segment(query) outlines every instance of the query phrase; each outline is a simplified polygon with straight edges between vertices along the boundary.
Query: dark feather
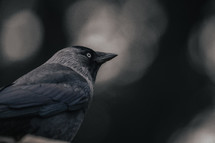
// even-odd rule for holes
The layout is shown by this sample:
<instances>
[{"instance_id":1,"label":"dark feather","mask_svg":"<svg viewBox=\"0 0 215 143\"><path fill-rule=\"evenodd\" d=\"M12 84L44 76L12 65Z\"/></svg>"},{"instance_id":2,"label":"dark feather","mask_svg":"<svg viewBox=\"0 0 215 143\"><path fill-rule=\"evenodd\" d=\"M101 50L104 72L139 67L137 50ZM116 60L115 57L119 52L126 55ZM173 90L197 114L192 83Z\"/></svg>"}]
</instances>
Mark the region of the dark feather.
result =
<instances>
[{"instance_id":1,"label":"dark feather","mask_svg":"<svg viewBox=\"0 0 215 143\"><path fill-rule=\"evenodd\" d=\"M46 68L50 68L49 64L48 66L44 67L40 75L47 76L45 77L51 79L52 82L48 83L44 82L43 77L42 79L38 78L37 83L33 82L28 82L28 84L22 83L22 79L31 81L31 76L27 75L27 76L21 78L21 81L17 80L15 84L7 87L3 89L0 93L0 118L8 118L22 116L32 115L36 115L44 117L56 114L64 111L71 110L77 110L85 107L88 102L90 97L89 95L90 89L86 81L79 75L70 69L57 65L51 66L53 72L49 75L46 75ZM57 69L57 73L58 72L63 70L60 75L54 73ZM30 73L30 75L35 74L37 70ZM68 78L70 79L68 83ZM57 82L62 81L59 83Z\"/></svg>"}]
</instances>

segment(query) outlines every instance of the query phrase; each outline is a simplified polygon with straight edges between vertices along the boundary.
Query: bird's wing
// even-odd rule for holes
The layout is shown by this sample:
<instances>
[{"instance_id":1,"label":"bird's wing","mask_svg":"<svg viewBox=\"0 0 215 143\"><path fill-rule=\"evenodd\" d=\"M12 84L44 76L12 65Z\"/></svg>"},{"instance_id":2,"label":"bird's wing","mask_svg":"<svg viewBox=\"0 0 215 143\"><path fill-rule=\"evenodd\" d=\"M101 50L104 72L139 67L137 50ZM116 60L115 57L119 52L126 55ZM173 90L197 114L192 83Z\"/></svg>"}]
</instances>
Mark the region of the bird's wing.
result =
<instances>
[{"instance_id":1,"label":"bird's wing","mask_svg":"<svg viewBox=\"0 0 215 143\"><path fill-rule=\"evenodd\" d=\"M73 85L59 84L49 84L44 84L23 85L19 86L11 86L7 87L1 91L0 92L0 118L6 118L23 116L38 115L44 117L49 116L68 110L77 110L86 107L89 99L89 90L88 86L81 84L82 85L77 84Z\"/></svg>"}]
</instances>

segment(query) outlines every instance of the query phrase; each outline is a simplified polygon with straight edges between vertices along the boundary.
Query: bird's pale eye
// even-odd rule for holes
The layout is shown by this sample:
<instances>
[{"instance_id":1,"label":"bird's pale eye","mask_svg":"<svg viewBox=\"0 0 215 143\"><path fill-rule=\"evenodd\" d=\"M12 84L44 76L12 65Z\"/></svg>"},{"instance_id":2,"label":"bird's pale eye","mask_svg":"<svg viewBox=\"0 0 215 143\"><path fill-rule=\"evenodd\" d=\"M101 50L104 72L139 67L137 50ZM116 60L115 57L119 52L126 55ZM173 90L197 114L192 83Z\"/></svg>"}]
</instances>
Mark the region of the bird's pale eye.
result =
<instances>
[{"instance_id":1,"label":"bird's pale eye","mask_svg":"<svg viewBox=\"0 0 215 143\"><path fill-rule=\"evenodd\" d=\"M93 56L89 53L88 53L85 55L89 58L91 58Z\"/></svg>"}]
</instances>

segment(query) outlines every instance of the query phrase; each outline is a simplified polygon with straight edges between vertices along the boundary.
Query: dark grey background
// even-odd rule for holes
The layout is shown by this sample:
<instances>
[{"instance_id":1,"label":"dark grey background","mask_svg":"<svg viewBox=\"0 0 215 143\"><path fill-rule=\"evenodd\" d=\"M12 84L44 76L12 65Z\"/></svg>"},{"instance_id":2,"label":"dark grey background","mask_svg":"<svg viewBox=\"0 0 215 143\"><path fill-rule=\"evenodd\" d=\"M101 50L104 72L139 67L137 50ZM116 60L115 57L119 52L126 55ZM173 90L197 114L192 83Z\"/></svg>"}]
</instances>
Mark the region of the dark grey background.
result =
<instances>
[{"instance_id":1,"label":"dark grey background","mask_svg":"<svg viewBox=\"0 0 215 143\"><path fill-rule=\"evenodd\" d=\"M167 142L174 132L181 127L186 127L191 120L198 114L211 107L213 104L213 99L214 85L204 72L200 72L195 68L190 60L188 53L188 41L190 34L195 27L214 12L211 1L207 0L198 1L194 0L158 0L163 9L167 17L168 23L167 27L158 44L159 51L157 57L149 67L145 75L140 79L134 83L123 86L112 87L108 92L100 92L95 94L102 94L103 96L96 95L84 122L75 140L75 143L84 143L88 142L99 143L138 142L157 143L163 143ZM41 20L44 28L44 34L42 46L37 54L29 60L6 65L1 63L0 68L0 86L8 84L27 72L38 66L48 59L53 53L62 48L68 46L71 42L66 33L63 21L63 17L65 10L68 5L76 2L76 0L38 0L32 9ZM28 1L22 0L22 4L17 1L8 0L14 5L12 13L16 11L16 5L23 5L23 9ZM0 8L0 28L3 21L8 14L2 13ZM110 0L114 4L119 5L126 0ZM0 5L1 8L5 5Z\"/></svg>"}]
</instances>

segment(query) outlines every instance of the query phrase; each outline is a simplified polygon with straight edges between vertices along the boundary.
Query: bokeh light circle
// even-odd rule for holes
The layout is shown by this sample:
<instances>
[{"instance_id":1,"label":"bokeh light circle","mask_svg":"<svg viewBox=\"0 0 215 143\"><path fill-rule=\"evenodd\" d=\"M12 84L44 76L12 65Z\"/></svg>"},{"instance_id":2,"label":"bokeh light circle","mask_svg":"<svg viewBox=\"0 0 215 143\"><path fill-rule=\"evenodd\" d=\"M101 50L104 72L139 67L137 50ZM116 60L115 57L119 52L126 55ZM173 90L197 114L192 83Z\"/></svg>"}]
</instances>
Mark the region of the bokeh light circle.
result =
<instances>
[{"instance_id":1,"label":"bokeh light circle","mask_svg":"<svg viewBox=\"0 0 215 143\"><path fill-rule=\"evenodd\" d=\"M42 26L40 21L35 14L31 11L26 9L18 12L14 14L4 21L2 30L1 35L1 52L3 56L3 60L5 63L9 63L14 62L26 60L34 55L38 50L42 42L43 35L43 31Z\"/></svg>"},{"instance_id":2,"label":"bokeh light circle","mask_svg":"<svg viewBox=\"0 0 215 143\"><path fill-rule=\"evenodd\" d=\"M68 34L73 39L70 45L82 45L98 51L109 52L118 54L118 57L107 63L101 68L98 74L96 83L108 83L116 85L125 85L136 81L142 77L149 66L153 61L157 52L157 44L166 26L166 17L160 5L155 1L139 1L141 0L127 1L119 6L106 1L96 0L83 0L77 2L67 9L66 18L66 25L68 30Z\"/></svg>"}]
</instances>

